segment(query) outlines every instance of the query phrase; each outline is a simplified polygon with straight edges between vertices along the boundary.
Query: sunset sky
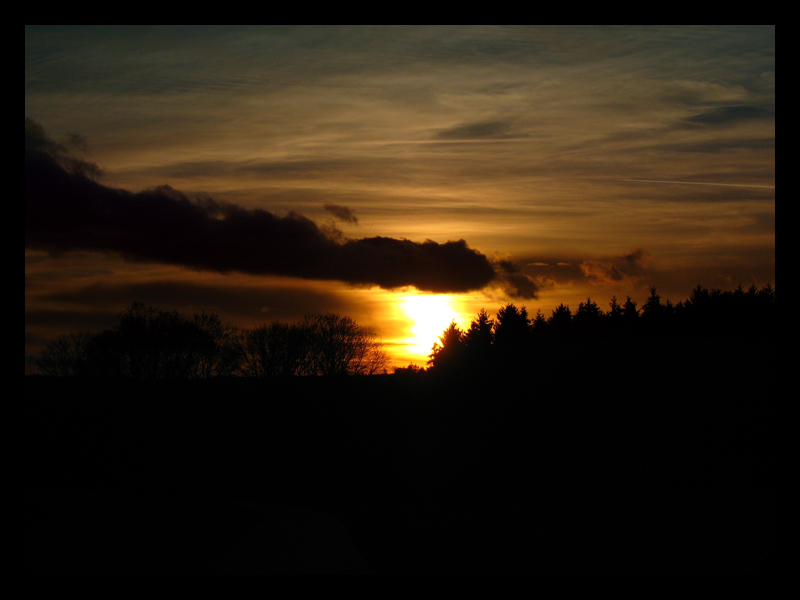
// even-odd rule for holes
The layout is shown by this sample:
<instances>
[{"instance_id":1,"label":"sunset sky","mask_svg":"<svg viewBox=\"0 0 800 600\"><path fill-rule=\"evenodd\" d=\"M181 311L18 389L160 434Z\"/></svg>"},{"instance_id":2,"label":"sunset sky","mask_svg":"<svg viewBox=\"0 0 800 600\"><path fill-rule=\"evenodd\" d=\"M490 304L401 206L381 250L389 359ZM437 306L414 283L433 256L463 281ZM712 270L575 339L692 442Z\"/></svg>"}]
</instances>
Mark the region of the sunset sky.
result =
<instances>
[{"instance_id":1,"label":"sunset sky","mask_svg":"<svg viewBox=\"0 0 800 600\"><path fill-rule=\"evenodd\" d=\"M397 365L424 364L431 345L453 317L464 327L482 306L493 315L507 301L547 315L560 303L576 307L589 296L605 310L612 296L644 302L652 285L664 299L684 300L698 283L708 288L775 284L775 26L709 27L62 27L25 28L26 206L25 291L26 370L45 342L60 333L112 327L119 312L135 301L184 313L214 312L237 327L300 319L311 312L338 312L378 331Z\"/></svg>"}]
</instances>

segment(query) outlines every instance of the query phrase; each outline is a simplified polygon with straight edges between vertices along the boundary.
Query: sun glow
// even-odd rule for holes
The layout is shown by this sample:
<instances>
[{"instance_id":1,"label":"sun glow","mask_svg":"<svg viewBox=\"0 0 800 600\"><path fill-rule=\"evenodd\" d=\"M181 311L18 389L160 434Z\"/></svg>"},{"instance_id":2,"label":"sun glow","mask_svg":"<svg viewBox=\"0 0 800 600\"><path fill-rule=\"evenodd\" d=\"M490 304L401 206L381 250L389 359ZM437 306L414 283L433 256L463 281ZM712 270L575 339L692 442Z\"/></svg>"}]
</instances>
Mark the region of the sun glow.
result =
<instances>
[{"instance_id":1,"label":"sun glow","mask_svg":"<svg viewBox=\"0 0 800 600\"><path fill-rule=\"evenodd\" d=\"M404 340L408 353L418 357L423 366L434 344L454 318L458 322L460 316L454 306L454 299L449 295L436 295L421 294L408 296L400 302L402 310L413 323L410 329L413 336Z\"/></svg>"}]
</instances>

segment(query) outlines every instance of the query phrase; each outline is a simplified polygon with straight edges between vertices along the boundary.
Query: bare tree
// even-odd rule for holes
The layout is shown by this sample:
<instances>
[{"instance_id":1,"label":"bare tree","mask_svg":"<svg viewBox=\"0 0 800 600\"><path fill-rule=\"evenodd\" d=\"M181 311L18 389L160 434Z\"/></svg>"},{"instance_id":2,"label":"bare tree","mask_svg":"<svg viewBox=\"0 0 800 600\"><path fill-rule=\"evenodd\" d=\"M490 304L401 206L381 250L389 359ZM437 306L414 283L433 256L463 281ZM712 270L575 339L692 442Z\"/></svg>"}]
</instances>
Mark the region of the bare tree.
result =
<instances>
[{"instance_id":1,"label":"bare tree","mask_svg":"<svg viewBox=\"0 0 800 600\"><path fill-rule=\"evenodd\" d=\"M119 314L117 326L95 334L75 333L60 336L49 343L38 359L38 369L45 374L59 376L83 375L92 377L146 379L195 379L230 376L236 374L251 377L302 375L367 375L384 371L389 358L373 330L358 325L353 319L335 314L309 315L301 323L291 324L275 322L241 332L231 325L223 324L216 314L195 314L191 320L175 312L164 312L140 303L135 303Z\"/></svg>"},{"instance_id":2,"label":"bare tree","mask_svg":"<svg viewBox=\"0 0 800 600\"><path fill-rule=\"evenodd\" d=\"M222 323L217 315L204 313L188 319L175 312L160 311L140 303L135 303L119 314L117 326L94 334L79 332L59 336L49 343L38 359L37 364L40 373L57 376L121 377L136 379L178 379L203 378L232 375L240 365L240 352L235 328Z\"/></svg>"},{"instance_id":3,"label":"bare tree","mask_svg":"<svg viewBox=\"0 0 800 600\"><path fill-rule=\"evenodd\" d=\"M67 334L60 335L48 343L37 360L37 367L41 373L52 376L79 376L85 373L87 366L87 350L92 336L88 333L79 331Z\"/></svg>"},{"instance_id":4,"label":"bare tree","mask_svg":"<svg viewBox=\"0 0 800 600\"><path fill-rule=\"evenodd\" d=\"M382 345L378 339L376 334L371 328L361 328L353 342L354 353L349 365L349 373L356 375L372 375L385 371L389 358L388 354L383 349Z\"/></svg>"},{"instance_id":5,"label":"bare tree","mask_svg":"<svg viewBox=\"0 0 800 600\"><path fill-rule=\"evenodd\" d=\"M195 314L193 318L193 325L197 330L197 334L194 338L194 344L188 349L191 353L189 364L189 376L193 378L230 377L239 367L242 360L242 349L239 342L238 331L234 326L224 324L215 313L207 314L203 312L199 315Z\"/></svg>"},{"instance_id":6,"label":"bare tree","mask_svg":"<svg viewBox=\"0 0 800 600\"><path fill-rule=\"evenodd\" d=\"M351 318L333 313L308 315L304 320L302 326L306 333L308 342L308 352L305 365L304 373L316 375L349 375L374 374L384 369L388 361L388 356L384 351L374 331L360 326Z\"/></svg>"},{"instance_id":7,"label":"bare tree","mask_svg":"<svg viewBox=\"0 0 800 600\"><path fill-rule=\"evenodd\" d=\"M296 324L273 322L242 332L240 338L241 342L241 374L250 377L263 377L297 375L301 373L306 359L307 350L304 331Z\"/></svg>"}]
</instances>

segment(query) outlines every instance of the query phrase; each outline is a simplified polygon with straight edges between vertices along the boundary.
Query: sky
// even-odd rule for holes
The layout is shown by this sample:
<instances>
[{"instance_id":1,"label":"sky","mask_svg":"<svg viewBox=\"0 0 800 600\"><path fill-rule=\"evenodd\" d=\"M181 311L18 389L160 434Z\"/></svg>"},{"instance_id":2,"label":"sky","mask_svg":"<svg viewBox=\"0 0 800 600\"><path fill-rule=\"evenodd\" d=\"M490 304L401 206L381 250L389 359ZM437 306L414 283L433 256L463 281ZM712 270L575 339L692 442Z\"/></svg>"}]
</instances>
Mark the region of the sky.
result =
<instances>
[{"instance_id":1,"label":"sky","mask_svg":"<svg viewBox=\"0 0 800 600\"><path fill-rule=\"evenodd\" d=\"M561 302L574 309L589 297L605 310L612 296L644 303L653 285L662 299L686 300L695 286L728 289L775 284L775 26L502 26L313 27L25 26L25 351L27 372L46 342L61 333L112 328L118 313L135 302L187 314L212 312L242 329L274 321L296 321L310 313L337 312L377 331L396 366L425 363L432 344L453 318L464 328L482 307L492 314L508 302L548 316Z\"/></svg>"}]
</instances>

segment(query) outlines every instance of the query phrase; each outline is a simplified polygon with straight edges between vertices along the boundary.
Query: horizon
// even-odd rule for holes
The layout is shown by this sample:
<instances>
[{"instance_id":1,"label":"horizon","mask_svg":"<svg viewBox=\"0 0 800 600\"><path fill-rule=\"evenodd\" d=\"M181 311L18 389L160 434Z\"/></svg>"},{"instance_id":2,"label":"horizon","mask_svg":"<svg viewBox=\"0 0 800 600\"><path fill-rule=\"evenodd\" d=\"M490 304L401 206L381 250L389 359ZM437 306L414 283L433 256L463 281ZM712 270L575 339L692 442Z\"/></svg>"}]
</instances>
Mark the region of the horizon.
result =
<instances>
[{"instance_id":1,"label":"horizon","mask_svg":"<svg viewBox=\"0 0 800 600\"><path fill-rule=\"evenodd\" d=\"M62 332L103 330L133 301L188 314L206 311L243 329L274 321L297 321L311 312L344 314L375 330L392 355L391 366L421 365L450 320L443 322L422 356L423 340L437 328L426 319L435 313L466 327L482 307L492 315L507 302L526 307L530 316L591 299L605 311L612 296L642 305L654 286L663 300L684 301L697 285L724 290L775 283L775 26L699 27L128 27L26 26L26 246L25 291L26 369L43 345Z\"/></svg>"}]
</instances>

